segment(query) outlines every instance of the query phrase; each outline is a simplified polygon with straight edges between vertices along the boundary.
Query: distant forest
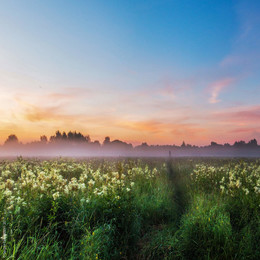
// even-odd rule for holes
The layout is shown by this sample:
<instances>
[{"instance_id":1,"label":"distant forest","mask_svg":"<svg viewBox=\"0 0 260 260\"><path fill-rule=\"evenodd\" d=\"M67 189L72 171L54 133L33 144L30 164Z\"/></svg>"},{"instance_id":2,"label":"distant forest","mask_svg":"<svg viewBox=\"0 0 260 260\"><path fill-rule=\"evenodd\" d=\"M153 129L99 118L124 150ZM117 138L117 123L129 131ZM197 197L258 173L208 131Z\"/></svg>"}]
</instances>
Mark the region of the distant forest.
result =
<instances>
[{"instance_id":1,"label":"distant forest","mask_svg":"<svg viewBox=\"0 0 260 260\"><path fill-rule=\"evenodd\" d=\"M53 136L47 137L46 135L40 136L39 141L35 141L25 144L21 143L15 134L10 134L0 149L0 156L14 156L18 155L31 156L108 156L159 156L163 157L170 156L206 156L235 157L239 156L248 157L260 157L260 147L255 138L246 143L245 141L237 141L233 144L226 143L224 144L219 144L213 141L207 146L199 146L187 144L183 141L181 146L173 145L148 145L146 142L134 147L131 143L127 143L117 139L112 141L108 135L101 144L98 140L92 141L89 135L83 135L82 133L74 131L62 132L58 130Z\"/></svg>"}]
</instances>

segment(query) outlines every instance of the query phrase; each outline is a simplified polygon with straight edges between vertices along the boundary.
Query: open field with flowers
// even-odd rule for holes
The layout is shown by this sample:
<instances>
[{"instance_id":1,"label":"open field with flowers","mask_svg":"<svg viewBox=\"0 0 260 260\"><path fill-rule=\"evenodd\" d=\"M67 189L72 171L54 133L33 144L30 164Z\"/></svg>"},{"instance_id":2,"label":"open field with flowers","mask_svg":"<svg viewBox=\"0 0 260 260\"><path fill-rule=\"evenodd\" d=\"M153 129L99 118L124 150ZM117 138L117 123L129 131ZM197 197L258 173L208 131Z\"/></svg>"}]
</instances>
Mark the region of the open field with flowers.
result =
<instances>
[{"instance_id":1,"label":"open field with flowers","mask_svg":"<svg viewBox=\"0 0 260 260\"><path fill-rule=\"evenodd\" d=\"M260 161L254 160L218 159L101 159L71 160L67 159L43 160L18 158L14 160L1 160L0 165L0 228L1 232L0 251L0 258L13 259L260 259Z\"/></svg>"}]
</instances>

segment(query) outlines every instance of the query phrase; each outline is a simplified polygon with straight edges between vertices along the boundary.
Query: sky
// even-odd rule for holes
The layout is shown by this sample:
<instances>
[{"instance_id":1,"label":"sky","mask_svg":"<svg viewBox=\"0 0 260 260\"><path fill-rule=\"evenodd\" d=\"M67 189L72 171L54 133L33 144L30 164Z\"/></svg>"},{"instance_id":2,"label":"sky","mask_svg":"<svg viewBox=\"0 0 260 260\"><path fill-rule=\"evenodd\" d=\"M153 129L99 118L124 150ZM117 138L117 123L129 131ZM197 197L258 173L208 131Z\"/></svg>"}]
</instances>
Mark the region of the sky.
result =
<instances>
[{"instance_id":1,"label":"sky","mask_svg":"<svg viewBox=\"0 0 260 260\"><path fill-rule=\"evenodd\" d=\"M199 145L206 145L213 141L223 143L243 140L248 141L254 138L260 141L260 1L256 0L217 1L203 0L175 0L91 1L47 0L43 1L27 0L0 1L0 144L10 135L15 133L21 142L37 141L41 135L53 135L56 130L64 131L75 130L90 135L91 140L103 141L105 136L133 143L135 145L145 142L149 144L181 144L183 140L187 143Z\"/></svg>"}]
</instances>

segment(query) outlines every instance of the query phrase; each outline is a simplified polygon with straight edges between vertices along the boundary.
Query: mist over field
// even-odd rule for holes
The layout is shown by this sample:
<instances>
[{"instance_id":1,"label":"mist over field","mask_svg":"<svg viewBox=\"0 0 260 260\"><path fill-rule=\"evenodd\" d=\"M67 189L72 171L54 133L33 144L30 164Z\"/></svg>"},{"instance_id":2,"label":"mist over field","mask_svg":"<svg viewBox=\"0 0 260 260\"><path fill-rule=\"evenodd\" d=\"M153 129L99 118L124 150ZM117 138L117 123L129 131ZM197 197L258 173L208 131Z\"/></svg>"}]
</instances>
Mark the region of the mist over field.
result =
<instances>
[{"instance_id":1,"label":"mist over field","mask_svg":"<svg viewBox=\"0 0 260 260\"><path fill-rule=\"evenodd\" d=\"M214 142L207 146L198 146L187 144L183 141L182 146L172 145L148 145L146 142L136 146L119 140L115 140L111 141L107 136L102 144L98 141L91 142L89 136L85 136L80 133L75 132L63 133L63 136L58 130L55 135L50 137L49 142L46 136L41 136L41 141L33 142L25 144L19 143L18 138L14 135L10 135L7 139L4 145L0 146L0 157L6 157L10 156L13 157L17 156L34 157L105 157L184 157L182 156L191 157L260 157L260 147L257 143L256 139L253 139L247 143L243 141L236 142L232 145L227 143L224 145L218 144Z\"/></svg>"}]
</instances>

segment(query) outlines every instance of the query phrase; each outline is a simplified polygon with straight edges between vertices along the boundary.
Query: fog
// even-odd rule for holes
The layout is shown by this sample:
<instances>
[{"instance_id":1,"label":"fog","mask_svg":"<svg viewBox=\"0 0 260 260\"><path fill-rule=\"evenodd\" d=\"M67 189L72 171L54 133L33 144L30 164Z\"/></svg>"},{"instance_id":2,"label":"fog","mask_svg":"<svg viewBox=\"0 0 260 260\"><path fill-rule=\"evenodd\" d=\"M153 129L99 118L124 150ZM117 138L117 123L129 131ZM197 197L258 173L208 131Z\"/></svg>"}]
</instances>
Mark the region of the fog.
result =
<instances>
[{"instance_id":1,"label":"fog","mask_svg":"<svg viewBox=\"0 0 260 260\"><path fill-rule=\"evenodd\" d=\"M260 157L260 146L256 144L253 145L242 142L235 143L234 145L221 145L214 143L208 146L200 147L188 145L177 146L173 145L148 145L144 143L141 145L134 147L130 144L129 144L117 140L101 145L98 143L79 143L63 142L47 143L37 142L26 144L16 143L0 146L0 157L15 157L19 156L28 157L170 157L245 157Z\"/></svg>"}]
</instances>

